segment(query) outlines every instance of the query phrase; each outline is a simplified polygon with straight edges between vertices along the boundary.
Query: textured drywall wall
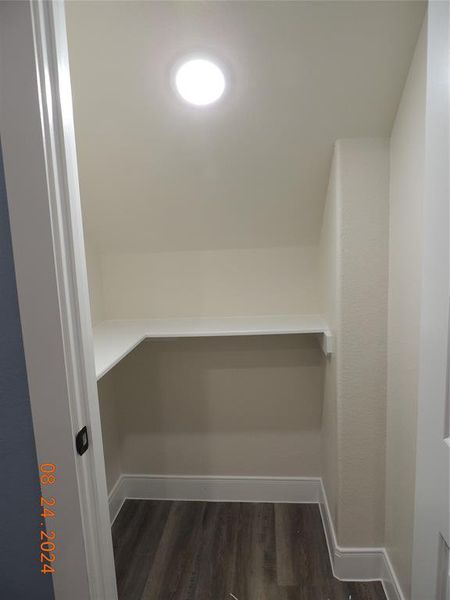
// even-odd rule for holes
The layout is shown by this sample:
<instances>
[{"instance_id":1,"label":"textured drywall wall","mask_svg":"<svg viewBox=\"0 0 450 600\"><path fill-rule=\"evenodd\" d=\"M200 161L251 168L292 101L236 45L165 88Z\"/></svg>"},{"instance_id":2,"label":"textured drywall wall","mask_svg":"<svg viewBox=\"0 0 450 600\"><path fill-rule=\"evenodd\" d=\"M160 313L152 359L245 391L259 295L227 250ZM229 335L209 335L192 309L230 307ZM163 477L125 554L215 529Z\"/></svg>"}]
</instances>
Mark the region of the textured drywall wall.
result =
<instances>
[{"instance_id":1,"label":"textured drywall wall","mask_svg":"<svg viewBox=\"0 0 450 600\"><path fill-rule=\"evenodd\" d=\"M40 520L40 487L31 413L16 286L2 158L0 153L0 384L0 476L2 481L0 499L0 536L2 547L0 554L0 597L10 600L17 599L50 600L54 597L51 575L43 576L40 572L39 554Z\"/></svg>"},{"instance_id":2,"label":"textured drywall wall","mask_svg":"<svg viewBox=\"0 0 450 600\"><path fill-rule=\"evenodd\" d=\"M338 180L339 175L338 160L338 154L334 152L323 218L319 250L319 268L321 292L321 313L326 316L331 331L336 335L340 310L340 300L339 255L338 218L340 214L338 204L338 195L339 191ZM321 439L322 461L322 475L333 522L337 525L337 479L338 471L337 422L337 379L336 352L326 359L325 365Z\"/></svg>"},{"instance_id":3,"label":"textured drywall wall","mask_svg":"<svg viewBox=\"0 0 450 600\"><path fill-rule=\"evenodd\" d=\"M319 312L317 282L317 247L293 247L289 248L137 254L103 254L101 258L103 283L103 293L106 318L133 318L187 316L232 316L247 315L315 313Z\"/></svg>"},{"instance_id":4,"label":"textured drywall wall","mask_svg":"<svg viewBox=\"0 0 450 600\"><path fill-rule=\"evenodd\" d=\"M114 387L114 377L113 372L108 372L98 383L98 392L101 422L107 486L109 493L121 474L121 453L119 431L119 423L117 418L116 401L116 397Z\"/></svg>"},{"instance_id":5,"label":"textured drywall wall","mask_svg":"<svg viewBox=\"0 0 450 600\"><path fill-rule=\"evenodd\" d=\"M383 544L385 460L386 357L388 267L389 195L389 145L387 140L342 140L337 143L340 160L341 236L340 297L341 325L338 341L338 376L340 380L338 388L339 452L339 542L346 546L379 546Z\"/></svg>"},{"instance_id":6,"label":"textured drywall wall","mask_svg":"<svg viewBox=\"0 0 450 600\"><path fill-rule=\"evenodd\" d=\"M393 129L391 141L390 174L390 240L387 405L386 505L386 547L406 598L410 598L411 563L413 542L418 370L422 236L422 212L424 185L425 151L426 31L424 26L418 42Z\"/></svg>"},{"instance_id":7,"label":"textured drywall wall","mask_svg":"<svg viewBox=\"0 0 450 600\"><path fill-rule=\"evenodd\" d=\"M385 411L386 399L386 324L387 318L389 149L387 139L366 139L362 140L340 140L336 144L322 231L321 250L323 305L336 335L336 354L326 363L322 441L325 485L336 527L338 543L344 546L379 546L383 544L384 514Z\"/></svg>"},{"instance_id":8,"label":"textured drywall wall","mask_svg":"<svg viewBox=\"0 0 450 600\"><path fill-rule=\"evenodd\" d=\"M187 339L144 342L112 371L120 437L121 467L124 473L272 476L320 476L320 430L323 363L315 336L256 336L252 337Z\"/></svg>"}]
</instances>

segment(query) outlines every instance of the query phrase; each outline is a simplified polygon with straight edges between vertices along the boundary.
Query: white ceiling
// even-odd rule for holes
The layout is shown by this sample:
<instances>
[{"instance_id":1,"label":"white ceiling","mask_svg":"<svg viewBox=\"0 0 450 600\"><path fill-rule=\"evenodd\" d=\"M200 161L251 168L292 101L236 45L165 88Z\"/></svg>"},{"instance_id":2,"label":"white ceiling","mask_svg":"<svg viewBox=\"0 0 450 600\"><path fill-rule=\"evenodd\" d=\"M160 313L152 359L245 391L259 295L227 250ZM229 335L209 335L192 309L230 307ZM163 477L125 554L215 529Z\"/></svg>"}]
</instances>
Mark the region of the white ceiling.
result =
<instances>
[{"instance_id":1,"label":"white ceiling","mask_svg":"<svg viewBox=\"0 0 450 600\"><path fill-rule=\"evenodd\" d=\"M82 200L88 234L97 250L118 252L263 247L316 244L319 235L333 143L337 138L385 136L389 134L424 13L424 3L403 1L371 2L139 2L68 2L67 13ZM200 49L225 63L231 78L225 99L208 108L191 107L179 100L170 87L170 69L181 56Z\"/></svg>"}]
</instances>

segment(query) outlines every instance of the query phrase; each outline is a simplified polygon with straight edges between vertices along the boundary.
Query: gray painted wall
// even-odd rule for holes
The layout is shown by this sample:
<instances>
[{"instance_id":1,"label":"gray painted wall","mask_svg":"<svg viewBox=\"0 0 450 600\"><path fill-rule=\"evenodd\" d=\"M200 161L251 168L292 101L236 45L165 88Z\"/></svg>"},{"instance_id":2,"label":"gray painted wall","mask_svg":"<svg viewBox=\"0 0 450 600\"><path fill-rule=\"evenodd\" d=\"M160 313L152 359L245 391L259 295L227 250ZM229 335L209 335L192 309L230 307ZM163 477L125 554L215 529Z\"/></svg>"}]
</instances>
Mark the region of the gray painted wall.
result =
<instances>
[{"instance_id":1,"label":"gray painted wall","mask_svg":"<svg viewBox=\"0 0 450 600\"><path fill-rule=\"evenodd\" d=\"M17 296L2 157L0 152L0 483L0 597L9 600L52 600L54 596L51 575L41 575L40 550L40 492L37 462L32 422Z\"/></svg>"}]
</instances>

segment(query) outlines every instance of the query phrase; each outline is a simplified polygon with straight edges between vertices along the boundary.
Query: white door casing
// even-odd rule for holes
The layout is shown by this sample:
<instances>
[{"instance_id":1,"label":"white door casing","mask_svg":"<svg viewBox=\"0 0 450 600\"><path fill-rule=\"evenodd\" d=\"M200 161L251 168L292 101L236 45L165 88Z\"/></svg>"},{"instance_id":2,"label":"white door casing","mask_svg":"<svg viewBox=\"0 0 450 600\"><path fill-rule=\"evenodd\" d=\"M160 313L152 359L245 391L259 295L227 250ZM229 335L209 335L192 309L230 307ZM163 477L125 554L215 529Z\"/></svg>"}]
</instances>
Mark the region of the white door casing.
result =
<instances>
[{"instance_id":1,"label":"white door casing","mask_svg":"<svg viewBox=\"0 0 450 600\"><path fill-rule=\"evenodd\" d=\"M53 579L56 600L117 600L117 595L112 548L96 382L78 180L64 7L63 2L15 0L0 3L0 120L5 173L23 338L33 422L38 461L56 464L56 482L50 490L56 500L56 517L46 521L47 529L56 531L57 557ZM90 438L90 449L81 457L75 452L74 435L83 425L87 425ZM37 562L40 541L36 540ZM43 488L43 495L51 494Z\"/></svg>"},{"instance_id":2,"label":"white door casing","mask_svg":"<svg viewBox=\"0 0 450 600\"><path fill-rule=\"evenodd\" d=\"M449 245L450 218L449 213L450 188L449 183L450 159L449 145L450 35L450 3L443 1L431 1L428 6L426 128L425 194L423 204L423 252L418 404L415 511L412 581L412 600L447 600L448 596L448 558L446 550L449 543L449 487L450 449L445 440L448 430L448 420L449 334L450 250Z\"/></svg>"}]
</instances>

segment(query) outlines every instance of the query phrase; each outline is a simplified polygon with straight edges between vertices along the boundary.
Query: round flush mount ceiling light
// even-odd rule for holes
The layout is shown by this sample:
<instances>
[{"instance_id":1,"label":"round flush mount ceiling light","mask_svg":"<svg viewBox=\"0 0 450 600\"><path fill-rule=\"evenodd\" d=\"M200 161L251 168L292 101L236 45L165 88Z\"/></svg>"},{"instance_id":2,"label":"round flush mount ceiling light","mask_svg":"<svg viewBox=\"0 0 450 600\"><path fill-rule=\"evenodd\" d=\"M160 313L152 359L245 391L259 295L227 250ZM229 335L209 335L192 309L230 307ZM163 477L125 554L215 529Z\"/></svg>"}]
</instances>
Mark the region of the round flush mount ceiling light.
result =
<instances>
[{"instance_id":1,"label":"round flush mount ceiling light","mask_svg":"<svg viewBox=\"0 0 450 600\"><path fill-rule=\"evenodd\" d=\"M225 91L226 82L224 74L221 68L214 62L205 58L191 58L181 63L175 71L174 81L175 87L180 96L186 101L197 106L206 106L218 101Z\"/></svg>"}]
</instances>

